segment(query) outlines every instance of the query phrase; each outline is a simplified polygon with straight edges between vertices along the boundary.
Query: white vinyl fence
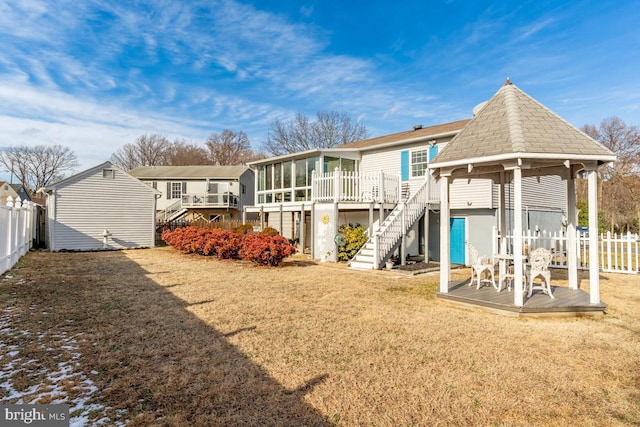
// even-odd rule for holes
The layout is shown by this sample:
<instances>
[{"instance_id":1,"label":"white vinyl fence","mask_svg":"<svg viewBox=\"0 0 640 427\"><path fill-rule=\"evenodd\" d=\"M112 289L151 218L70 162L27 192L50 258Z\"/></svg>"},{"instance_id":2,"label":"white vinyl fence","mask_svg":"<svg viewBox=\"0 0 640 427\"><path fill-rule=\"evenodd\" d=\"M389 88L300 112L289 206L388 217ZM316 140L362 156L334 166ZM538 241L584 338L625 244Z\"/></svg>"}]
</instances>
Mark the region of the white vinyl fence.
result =
<instances>
[{"instance_id":1,"label":"white vinyl fence","mask_svg":"<svg viewBox=\"0 0 640 427\"><path fill-rule=\"evenodd\" d=\"M35 235L35 206L32 202L26 201L22 203L19 197L14 201L10 195L7 200L6 206L0 206L0 274L4 273L15 265L21 257L28 252L32 245L33 239Z\"/></svg>"},{"instance_id":2,"label":"white vinyl fence","mask_svg":"<svg viewBox=\"0 0 640 427\"><path fill-rule=\"evenodd\" d=\"M601 272L611 272L636 274L640 273L640 243L638 234L613 234L608 232L598 236L599 268ZM549 267L558 268L567 268L567 239L563 232L533 231L529 230L523 236L523 242L526 251L539 247L543 247L551 250L555 254ZM589 269L589 239L586 233L576 232L576 242L578 258L578 269ZM499 234L494 226L493 233L493 253L498 253L499 243ZM506 235L507 247L513 247L513 235Z\"/></svg>"}]
</instances>

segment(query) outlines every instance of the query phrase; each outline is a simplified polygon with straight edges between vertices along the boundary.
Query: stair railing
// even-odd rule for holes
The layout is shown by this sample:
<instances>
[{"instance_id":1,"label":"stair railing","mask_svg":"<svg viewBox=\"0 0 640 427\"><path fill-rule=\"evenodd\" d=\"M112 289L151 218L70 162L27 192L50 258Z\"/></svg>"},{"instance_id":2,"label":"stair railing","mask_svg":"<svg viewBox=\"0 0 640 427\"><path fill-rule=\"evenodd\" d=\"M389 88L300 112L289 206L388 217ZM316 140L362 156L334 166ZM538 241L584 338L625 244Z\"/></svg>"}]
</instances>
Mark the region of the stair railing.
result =
<instances>
[{"instance_id":1,"label":"stair railing","mask_svg":"<svg viewBox=\"0 0 640 427\"><path fill-rule=\"evenodd\" d=\"M391 212L382 224L380 228L374 235L372 240L374 245L374 269L379 269L380 265L388 258L398 242L405 233L409 230L425 211L428 199L430 177L427 176L420 186L414 193L409 196L407 200L397 205L395 209Z\"/></svg>"}]
</instances>

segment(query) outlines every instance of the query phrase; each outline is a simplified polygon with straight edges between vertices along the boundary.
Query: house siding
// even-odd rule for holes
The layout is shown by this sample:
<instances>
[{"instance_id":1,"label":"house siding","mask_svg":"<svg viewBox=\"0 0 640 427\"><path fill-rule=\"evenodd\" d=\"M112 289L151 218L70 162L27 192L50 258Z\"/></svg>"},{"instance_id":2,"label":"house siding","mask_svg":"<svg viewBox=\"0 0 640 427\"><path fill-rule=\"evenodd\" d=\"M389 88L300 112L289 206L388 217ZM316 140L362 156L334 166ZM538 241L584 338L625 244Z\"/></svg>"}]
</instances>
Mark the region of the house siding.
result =
<instances>
[{"instance_id":1,"label":"house siding","mask_svg":"<svg viewBox=\"0 0 640 427\"><path fill-rule=\"evenodd\" d=\"M103 168L96 168L88 174L80 174L75 177L65 181L63 186L53 187L52 201L50 198L49 215L50 249L54 251L63 250L91 250L103 248L103 232L106 228L112 235L108 240L108 247L114 249L154 246L155 222L155 193L136 179L122 171L114 168L115 176L111 178L103 178Z\"/></svg>"},{"instance_id":2,"label":"house siding","mask_svg":"<svg viewBox=\"0 0 640 427\"><path fill-rule=\"evenodd\" d=\"M522 200L523 208L526 207L537 210L554 210L566 212L567 206L566 184L560 176L554 175L539 176L539 182L537 177L524 177L522 180ZM513 191L513 184L511 183L505 186L505 201L507 209L514 206ZM494 206L497 207L499 198L499 185L494 183L492 194Z\"/></svg>"},{"instance_id":3,"label":"house siding","mask_svg":"<svg viewBox=\"0 0 640 427\"><path fill-rule=\"evenodd\" d=\"M455 179L450 187L450 205L451 209L490 209L496 207L492 205L492 181L488 179L473 179L469 180L463 179Z\"/></svg>"}]
</instances>

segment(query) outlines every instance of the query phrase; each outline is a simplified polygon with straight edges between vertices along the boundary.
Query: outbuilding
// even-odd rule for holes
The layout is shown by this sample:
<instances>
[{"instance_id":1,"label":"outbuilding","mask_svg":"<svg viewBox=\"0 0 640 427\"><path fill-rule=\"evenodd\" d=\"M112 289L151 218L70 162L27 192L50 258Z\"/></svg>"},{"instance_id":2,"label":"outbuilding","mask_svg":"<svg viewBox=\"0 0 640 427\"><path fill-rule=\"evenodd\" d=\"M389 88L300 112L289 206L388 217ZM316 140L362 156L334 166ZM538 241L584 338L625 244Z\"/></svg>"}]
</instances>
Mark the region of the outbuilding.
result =
<instances>
[{"instance_id":1,"label":"outbuilding","mask_svg":"<svg viewBox=\"0 0 640 427\"><path fill-rule=\"evenodd\" d=\"M153 247L155 242L155 219L157 191L108 161L58 182L43 189L47 196L47 246L51 251L70 250L86 251L90 250Z\"/></svg>"}]
</instances>

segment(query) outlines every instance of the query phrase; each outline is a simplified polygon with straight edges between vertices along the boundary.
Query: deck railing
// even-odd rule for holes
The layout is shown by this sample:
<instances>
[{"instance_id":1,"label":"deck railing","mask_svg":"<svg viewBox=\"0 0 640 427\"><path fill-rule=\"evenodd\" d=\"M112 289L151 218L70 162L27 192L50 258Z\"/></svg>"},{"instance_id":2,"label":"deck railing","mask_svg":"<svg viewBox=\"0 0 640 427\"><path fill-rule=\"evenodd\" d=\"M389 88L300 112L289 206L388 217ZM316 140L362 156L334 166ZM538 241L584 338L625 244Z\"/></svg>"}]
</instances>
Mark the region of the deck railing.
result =
<instances>
[{"instance_id":1,"label":"deck railing","mask_svg":"<svg viewBox=\"0 0 640 427\"><path fill-rule=\"evenodd\" d=\"M180 199L158 213L157 218L157 222L162 223L175 219L179 212L191 208L238 209L239 205L239 197L233 193L227 192L222 193L207 193L183 194Z\"/></svg>"},{"instance_id":2,"label":"deck railing","mask_svg":"<svg viewBox=\"0 0 640 427\"><path fill-rule=\"evenodd\" d=\"M232 208L237 209L239 205L239 199L237 195L229 192L225 192L223 193L207 193L187 194L183 194L181 199L182 207L185 208Z\"/></svg>"},{"instance_id":3,"label":"deck railing","mask_svg":"<svg viewBox=\"0 0 640 427\"><path fill-rule=\"evenodd\" d=\"M399 174L386 173L385 171L362 173L355 171L341 171L337 169L332 172L320 173L312 172L312 200L322 202L333 202L398 203L407 198L411 192L408 182L403 182ZM426 178L431 189L427 194L437 194L435 180L429 174Z\"/></svg>"},{"instance_id":4,"label":"deck railing","mask_svg":"<svg viewBox=\"0 0 640 427\"><path fill-rule=\"evenodd\" d=\"M640 273L640 242L638 235L630 233L624 234L619 234L607 232L598 235L599 265L600 271L606 272L627 273L636 274ZM534 231L528 230L523 235L523 245L529 250L539 247L548 248L554 255L550 267L557 268L567 268L567 236L562 232ZM582 233L576 230L576 251L578 258L578 269L589 269L589 240L588 233ZM497 253L499 245L499 234L494 226L493 233L493 253ZM511 247L513 243L513 235L506 234L507 247Z\"/></svg>"}]
</instances>

